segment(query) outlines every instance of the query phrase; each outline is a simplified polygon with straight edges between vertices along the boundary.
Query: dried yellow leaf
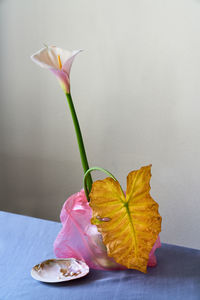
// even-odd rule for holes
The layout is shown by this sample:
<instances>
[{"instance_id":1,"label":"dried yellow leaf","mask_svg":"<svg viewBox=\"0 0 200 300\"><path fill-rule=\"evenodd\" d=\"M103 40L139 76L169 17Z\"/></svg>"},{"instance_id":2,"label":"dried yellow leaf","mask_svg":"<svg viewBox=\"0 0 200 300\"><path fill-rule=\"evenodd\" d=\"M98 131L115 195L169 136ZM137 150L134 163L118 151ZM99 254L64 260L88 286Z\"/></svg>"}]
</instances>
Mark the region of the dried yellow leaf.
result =
<instances>
[{"instance_id":1,"label":"dried yellow leaf","mask_svg":"<svg viewBox=\"0 0 200 300\"><path fill-rule=\"evenodd\" d=\"M145 273L146 273L149 254L161 230L161 223L162 219L158 211L158 205L151 197L149 191L150 191L151 165L150 165L129 173L127 179L127 184L126 197L124 194L120 186L119 182L111 178L107 178L103 180L99 180L93 183L90 195L90 205L93 211L93 216L91 222L97 226L98 230L101 234L109 256L114 258L116 262L131 269L136 269Z\"/></svg>"}]
</instances>

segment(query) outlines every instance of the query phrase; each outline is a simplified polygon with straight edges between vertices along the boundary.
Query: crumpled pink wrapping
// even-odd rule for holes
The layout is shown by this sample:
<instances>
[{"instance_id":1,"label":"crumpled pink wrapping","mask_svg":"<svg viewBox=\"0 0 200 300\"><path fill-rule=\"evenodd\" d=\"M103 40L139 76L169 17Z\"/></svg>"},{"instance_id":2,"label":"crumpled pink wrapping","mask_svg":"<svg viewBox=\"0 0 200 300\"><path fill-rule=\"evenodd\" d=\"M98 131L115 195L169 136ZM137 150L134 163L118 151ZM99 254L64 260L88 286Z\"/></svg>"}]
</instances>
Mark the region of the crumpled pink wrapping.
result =
<instances>
[{"instance_id":1,"label":"crumpled pink wrapping","mask_svg":"<svg viewBox=\"0 0 200 300\"><path fill-rule=\"evenodd\" d=\"M89 267L95 269L104 270L125 269L125 267L118 264L111 258L107 256L106 248L103 243L101 235L98 231L96 226L91 224L92 210L89 204L85 195L84 190L83 190L69 197L64 204L61 213L60 218L63 226L56 239L54 243L54 250L56 257L61 258L66 258L73 257L86 262ZM157 263L156 258L154 253L157 248L161 247L160 238L158 237L149 255L148 266L155 267Z\"/></svg>"}]
</instances>

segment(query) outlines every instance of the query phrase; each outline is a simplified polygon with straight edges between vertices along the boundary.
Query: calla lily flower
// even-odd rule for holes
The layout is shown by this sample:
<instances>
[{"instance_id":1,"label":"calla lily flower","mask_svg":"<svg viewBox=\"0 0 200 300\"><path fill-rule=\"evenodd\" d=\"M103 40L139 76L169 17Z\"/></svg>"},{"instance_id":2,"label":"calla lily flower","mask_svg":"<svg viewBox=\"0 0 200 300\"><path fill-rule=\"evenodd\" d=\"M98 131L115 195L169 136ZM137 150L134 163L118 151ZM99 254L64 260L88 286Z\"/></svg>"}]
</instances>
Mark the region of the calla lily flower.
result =
<instances>
[{"instance_id":1,"label":"calla lily flower","mask_svg":"<svg viewBox=\"0 0 200 300\"><path fill-rule=\"evenodd\" d=\"M31 56L31 58L35 63L44 68L48 69L54 73L59 81L60 84L66 95L73 121L77 138L81 159L82 164L84 172L85 173L89 168L85 149L82 136L81 131L76 113L70 91L70 72L73 61L75 57L81 50L70 51L66 50L53 46L46 46ZM88 188L91 190L92 183L92 179L90 175L87 181Z\"/></svg>"},{"instance_id":2,"label":"calla lily flower","mask_svg":"<svg viewBox=\"0 0 200 300\"><path fill-rule=\"evenodd\" d=\"M70 51L66 50L53 46L48 46L44 48L43 48L31 56L31 58L35 63L44 68L46 68L53 72L56 76L59 81L60 84L65 93L69 94L70 92L70 72L73 61L75 57L81 50Z\"/></svg>"}]
</instances>

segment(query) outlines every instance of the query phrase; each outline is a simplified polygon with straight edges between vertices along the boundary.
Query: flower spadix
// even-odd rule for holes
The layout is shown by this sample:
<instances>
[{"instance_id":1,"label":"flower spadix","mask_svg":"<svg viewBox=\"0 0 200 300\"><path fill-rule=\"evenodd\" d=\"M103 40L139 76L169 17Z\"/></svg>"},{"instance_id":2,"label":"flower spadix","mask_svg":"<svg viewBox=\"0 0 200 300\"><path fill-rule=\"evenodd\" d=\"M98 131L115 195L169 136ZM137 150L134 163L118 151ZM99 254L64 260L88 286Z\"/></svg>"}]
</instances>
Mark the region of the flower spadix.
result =
<instances>
[{"instance_id":1,"label":"flower spadix","mask_svg":"<svg viewBox=\"0 0 200 300\"><path fill-rule=\"evenodd\" d=\"M43 48L31 56L31 59L37 64L44 68L46 68L53 72L55 74L59 81L61 86L65 93L70 93L70 72L73 61L75 57L81 50L70 51L66 50L53 46L48 46Z\"/></svg>"},{"instance_id":2,"label":"flower spadix","mask_svg":"<svg viewBox=\"0 0 200 300\"><path fill-rule=\"evenodd\" d=\"M110 177L103 180L99 180L93 183L90 195L90 205L93 211L93 216L91 222L97 226L98 230L101 234L109 256L114 258L116 262L131 269L136 269L145 273L146 274L149 255L156 241L161 230L161 223L162 219L158 211L158 205L152 198L149 193L150 189L151 165L150 165L129 173L127 179L127 184L126 197L122 190L119 182Z\"/></svg>"}]
</instances>

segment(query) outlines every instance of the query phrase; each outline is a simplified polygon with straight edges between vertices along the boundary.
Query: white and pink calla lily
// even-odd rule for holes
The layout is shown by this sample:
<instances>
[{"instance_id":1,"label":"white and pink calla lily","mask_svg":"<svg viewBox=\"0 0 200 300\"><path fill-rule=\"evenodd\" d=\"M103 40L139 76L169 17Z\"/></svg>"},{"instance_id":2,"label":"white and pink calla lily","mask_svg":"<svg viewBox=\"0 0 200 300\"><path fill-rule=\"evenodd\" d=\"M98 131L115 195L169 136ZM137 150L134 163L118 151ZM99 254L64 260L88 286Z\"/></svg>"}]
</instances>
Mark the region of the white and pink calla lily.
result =
<instances>
[{"instance_id":1,"label":"white and pink calla lily","mask_svg":"<svg viewBox=\"0 0 200 300\"><path fill-rule=\"evenodd\" d=\"M49 46L43 48L31 56L31 58L35 63L44 68L46 68L53 72L56 76L59 81L60 84L65 93L70 93L70 72L73 61L75 57L81 50L70 51L66 50L53 46Z\"/></svg>"}]
</instances>

